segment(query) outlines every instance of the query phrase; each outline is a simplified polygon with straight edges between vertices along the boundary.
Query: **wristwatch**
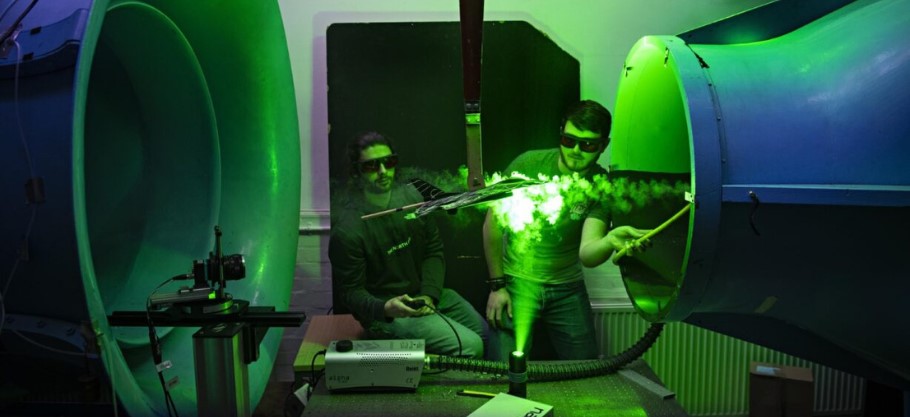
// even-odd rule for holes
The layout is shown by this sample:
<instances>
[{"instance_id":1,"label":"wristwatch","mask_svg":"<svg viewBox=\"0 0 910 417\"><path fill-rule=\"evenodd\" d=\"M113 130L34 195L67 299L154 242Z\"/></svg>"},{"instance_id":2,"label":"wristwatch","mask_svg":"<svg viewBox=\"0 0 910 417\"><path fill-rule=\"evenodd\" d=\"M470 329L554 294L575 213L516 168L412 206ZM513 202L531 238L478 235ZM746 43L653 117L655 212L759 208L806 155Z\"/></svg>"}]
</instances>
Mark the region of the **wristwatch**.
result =
<instances>
[{"instance_id":1,"label":"wristwatch","mask_svg":"<svg viewBox=\"0 0 910 417\"><path fill-rule=\"evenodd\" d=\"M504 275L496 278L492 278L487 281L490 285L491 291L496 291L500 289L505 288L510 281L511 281L511 277L508 275Z\"/></svg>"}]
</instances>

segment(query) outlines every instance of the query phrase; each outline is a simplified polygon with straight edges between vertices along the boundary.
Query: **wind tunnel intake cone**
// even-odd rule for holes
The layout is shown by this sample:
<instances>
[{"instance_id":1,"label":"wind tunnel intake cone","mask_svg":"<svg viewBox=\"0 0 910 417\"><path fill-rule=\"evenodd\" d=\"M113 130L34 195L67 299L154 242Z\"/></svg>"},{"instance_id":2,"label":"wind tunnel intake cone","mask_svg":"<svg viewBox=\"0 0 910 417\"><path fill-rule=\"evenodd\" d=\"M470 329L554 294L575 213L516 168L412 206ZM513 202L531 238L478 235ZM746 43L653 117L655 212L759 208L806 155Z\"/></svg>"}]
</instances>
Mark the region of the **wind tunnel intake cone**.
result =
<instances>
[{"instance_id":1,"label":"wind tunnel intake cone","mask_svg":"<svg viewBox=\"0 0 910 417\"><path fill-rule=\"evenodd\" d=\"M654 248L620 264L624 282L637 311L650 321L684 321L908 390L910 385L910 339L902 334L910 325L902 304L910 288L905 261L910 251L910 132L910 60L910 3L898 0L854 2L781 36L749 43L688 44L675 36L647 36L637 42L627 56L617 95L611 157L612 170L620 177L635 181L681 181L689 183L691 203L682 195L654 201L644 208L617 214L616 222L644 228L655 227L686 204L693 204L688 215L652 240Z\"/></svg>"},{"instance_id":2,"label":"wind tunnel intake cone","mask_svg":"<svg viewBox=\"0 0 910 417\"><path fill-rule=\"evenodd\" d=\"M5 319L0 338L10 350L21 344L15 331L62 350L86 350L84 339L97 338L100 358L124 408L133 416L168 415L149 349L148 329L110 326L106 317L114 311L142 311L151 292L168 278L191 271L194 260L206 258L214 246L213 226L221 226L223 251L245 255L246 279L230 282L226 290L236 299L286 312L294 273L299 222L300 158L296 106L285 35L277 1L258 0L211 2L173 0L69 0L14 3L0 28L24 12L21 29L0 56L0 172L0 190L4 204L0 205L0 261ZM164 355L173 365L166 377L180 380L170 391L180 415L196 415L192 335L195 328L158 328ZM51 366L81 367L84 359L28 347L4 356L28 365L20 373L4 371L4 380L25 384L39 368ZM264 392L283 330L273 327L261 342L258 360L249 366L249 397L253 410Z\"/></svg>"}]
</instances>

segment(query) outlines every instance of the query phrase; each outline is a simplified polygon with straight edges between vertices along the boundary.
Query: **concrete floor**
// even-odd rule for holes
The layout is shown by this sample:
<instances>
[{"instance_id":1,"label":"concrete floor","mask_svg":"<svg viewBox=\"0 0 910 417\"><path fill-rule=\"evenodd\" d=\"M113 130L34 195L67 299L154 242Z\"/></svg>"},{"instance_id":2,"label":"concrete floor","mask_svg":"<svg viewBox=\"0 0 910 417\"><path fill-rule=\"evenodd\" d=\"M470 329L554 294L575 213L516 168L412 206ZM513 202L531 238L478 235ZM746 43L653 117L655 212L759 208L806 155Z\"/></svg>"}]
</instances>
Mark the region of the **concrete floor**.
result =
<instances>
[{"instance_id":1,"label":"concrete floor","mask_svg":"<svg viewBox=\"0 0 910 417\"><path fill-rule=\"evenodd\" d=\"M259 404L253 414L253 417L265 417L284 416L285 403L292 388L292 382L274 380L269 382Z\"/></svg>"},{"instance_id":2,"label":"concrete floor","mask_svg":"<svg viewBox=\"0 0 910 417\"><path fill-rule=\"evenodd\" d=\"M330 264L327 258L327 250L328 236L321 234L301 235L298 247L298 259L292 291L289 311L301 311L307 314L307 319L299 329L285 329L270 379L265 391L253 415L255 417L285 416L284 407L294 381L293 362L309 323L310 317L326 314L332 307Z\"/></svg>"}]
</instances>

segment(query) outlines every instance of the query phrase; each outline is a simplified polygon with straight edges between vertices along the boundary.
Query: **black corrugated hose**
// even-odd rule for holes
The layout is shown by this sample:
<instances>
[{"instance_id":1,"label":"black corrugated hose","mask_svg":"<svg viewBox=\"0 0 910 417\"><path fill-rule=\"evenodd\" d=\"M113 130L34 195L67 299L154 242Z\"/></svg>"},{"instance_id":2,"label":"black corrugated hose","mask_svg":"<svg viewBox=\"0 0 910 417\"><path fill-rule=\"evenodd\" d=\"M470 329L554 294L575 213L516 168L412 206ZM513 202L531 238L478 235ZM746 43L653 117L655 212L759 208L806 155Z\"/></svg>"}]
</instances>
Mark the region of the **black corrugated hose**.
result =
<instances>
[{"instance_id":1,"label":"black corrugated hose","mask_svg":"<svg viewBox=\"0 0 910 417\"><path fill-rule=\"evenodd\" d=\"M528 368L528 379L532 382L537 382L584 378L613 373L643 355L655 342L664 327L664 323L652 323L643 336L629 348L618 354L605 359L582 361L567 363L538 363L530 362ZM447 356L434 356L428 358L428 365L431 369L446 370L451 370L506 375L508 374L508 363Z\"/></svg>"}]
</instances>

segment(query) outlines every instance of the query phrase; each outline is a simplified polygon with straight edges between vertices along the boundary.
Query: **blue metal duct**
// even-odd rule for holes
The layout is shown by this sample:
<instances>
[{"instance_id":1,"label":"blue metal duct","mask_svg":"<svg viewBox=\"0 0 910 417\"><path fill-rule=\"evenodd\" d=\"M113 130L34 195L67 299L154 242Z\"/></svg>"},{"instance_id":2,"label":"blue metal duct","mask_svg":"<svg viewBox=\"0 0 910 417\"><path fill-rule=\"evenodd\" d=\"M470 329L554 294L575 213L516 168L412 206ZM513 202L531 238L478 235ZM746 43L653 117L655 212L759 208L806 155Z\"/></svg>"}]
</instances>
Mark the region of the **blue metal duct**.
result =
<instances>
[{"instance_id":1,"label":"blue metal duct","mask_svg":"<svg viewBox=\"0 0 910 417\"><path fill-rule=\"evenodd\" d=\"M640 180L680 180L690 183L691 203L679 195L675 201L661 201L639 212L618 216L618 222L652 228L685 204L693 204L687 222L679 222L655 240L655 249L622 265L623 279L638 311L651 321L684 321L910 390L910 338L904 333L910 322L901 305L910 285L906 261L910 248L910 117L910 2L896 0L856 1L781 36L755 42L728 44L696 44L671 36L647 36L630 50L620 82L615 111L611 163L616 173Z\"/></svg>"}]
</instances>

